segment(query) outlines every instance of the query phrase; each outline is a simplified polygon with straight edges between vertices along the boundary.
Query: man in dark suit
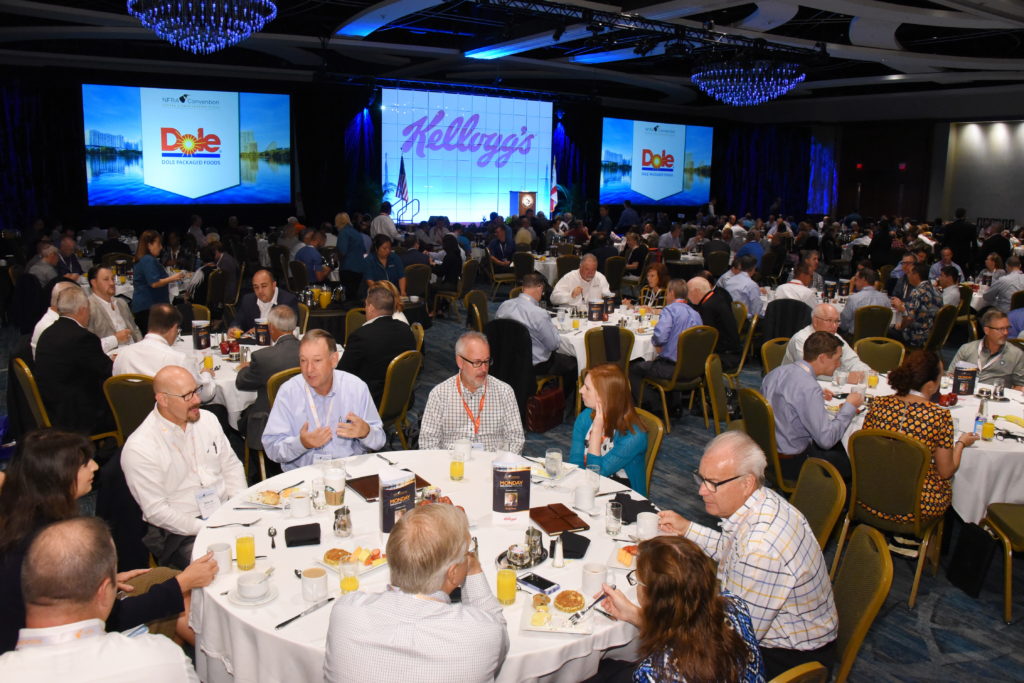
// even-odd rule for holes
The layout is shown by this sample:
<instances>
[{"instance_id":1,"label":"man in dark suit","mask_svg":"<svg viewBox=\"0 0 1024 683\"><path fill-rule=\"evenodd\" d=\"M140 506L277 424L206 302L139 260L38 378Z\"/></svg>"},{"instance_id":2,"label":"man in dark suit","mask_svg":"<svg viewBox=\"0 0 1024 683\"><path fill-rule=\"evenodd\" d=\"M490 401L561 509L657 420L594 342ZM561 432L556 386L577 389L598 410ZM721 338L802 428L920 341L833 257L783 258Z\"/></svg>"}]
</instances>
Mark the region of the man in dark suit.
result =
<instances>
[{"instance_id":1,"label":"man in dark suit","mask_svg":"<svg viewBox=\"0 0 1024 683\"><path fill-rule=\"evenodd\" d=\"M58 294L56 309L60 317L40 335L36 351L35 374L42 399L54 428L89 434L100 433L114 429L114 422L102 389L103 382L112 375L112 361L102 350L100 339L87 329L90 316L89 301L80 287L69 287Z\"/></svg>"},{"instance_id":2,"label":"man in dark suit","mask_svg":"<svg viewBox=\"0 0 1024 683\"><path fill-rule=\"evenodd\" d=\"M231 254L226 251L225 245L221 242L214 242L210 245L214 249L216 267L222 271L224 275L225 291L225 301L228 303L233 303L238 284L239 272L239 265L237 261Z\"/></svg>"},{"instance_id":3,"label":"man in dark suit","mask_svg":"<svg viewBox=\"0 0 1024 683\"><path fill-rule=\"evenodd\" d=\"M267 386L269 378L278 372L299 366L299 341L292 333L296 325L297 317L291 307L282 304L273 308L268 317L271 346L257 350L252 354L250 362L239 366L236 378L236 386L239 390L259 392L256 401L244 411L240 424L244 423L243 431L247 436L249 443L261 448L263 430L270 410Z\"/></svg>"},{"instance_id":4,"label":"man in dark suit","mask_svg":"<svg viewBox=\"0 0 1024 683\"><path fill-rule=\"evenodd\" d=\"M368 291L366 299L366 323L350 335L337 369L356 375L367 384L374 402L379 407L384 387L388 365L396 357L402 353L416 348L415 338L408 324L392 319L395 305L394 297L386 288L374 287Z\"/></svg>"},{"instance_id":5,"label":"man in dark suit","mask_svg":"<svg viewBox=\"0 0 1024 683\"><path fill-rule=\"evenodd\" d=\"M976 265L975 261L977 246L978 231L976 226L966 220L966 208L957 208L955 212L956 220L946 226L942 238L942 245L951 248L953 252L953 261L961 266L966 272L973 273Z\"/></svg>"},{"instance_id":6,"label":"man in dark suit","mask_svg":"<svg viewBox=\"0 0 1024 683\"><path fill-rule=\"evenodd\" d=\"M252 279L253 292L249 293L242 297L234 320L228 332L238 334L251 331L254 327L256 318L264 318L268 316L272 308L278 305L288 305L298 316L298 301L294 294L279 288L273 275L268 269L257 270Z\"/></svg>"}]
</instances>

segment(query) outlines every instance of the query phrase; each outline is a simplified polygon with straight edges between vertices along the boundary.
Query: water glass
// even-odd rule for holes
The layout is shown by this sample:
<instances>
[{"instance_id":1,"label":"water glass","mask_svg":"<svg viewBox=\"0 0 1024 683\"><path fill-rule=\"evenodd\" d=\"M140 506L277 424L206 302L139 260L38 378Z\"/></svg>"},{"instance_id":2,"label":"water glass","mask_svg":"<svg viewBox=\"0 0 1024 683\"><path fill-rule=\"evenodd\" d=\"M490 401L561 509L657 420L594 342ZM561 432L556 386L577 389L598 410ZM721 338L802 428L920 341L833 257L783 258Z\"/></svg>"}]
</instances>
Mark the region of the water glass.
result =
<instances>
[{"instance_id":1,"label":"water glass","mask_svg":"<svg viewBox=\"0 0 1024 683\"><path fill-rule=\"evenodd\" d=\"M848 377L848 372L841 370L836 370L833 376L833 384L838 387L845 385L847 381Z\"/></svg>"},{"instance_id":2,"label":"water glass","mask_svg":"<svg viewBox=\"0 0 1024 683\"><path fill-rule=\"evenodd\" d=\"M599 493L601 482L600 464L589 464L586 466L587 474L587 480L594 492L595 496Z\"/></svg>"},{"instance_id":3,"label":"water glass","mask_svg":"<svg viewBox=\"0 0 1024 683\"><path fill-rule=\"evenodd\" d=\"M942 374L940 381L940 393L948 393L952 390L953 384L953 380L952 373L946 372Z\"/></svg>"},{"instance_id":4,"label":"water glass","mask_svg":"<svg viewBox=\"0 0 1024 683\"><path fill-rule=\"evenodd\" d=\"M605 521L606 533L614 537L620 533L622 525L622 503L612 501L607 504Z\"/></svg>"},{"instance_id":5,"label":"water glass","mask_svg":"<svg viewBox=\"0 0 1024 683\"><path fill-rule=\"evenodd\" d=\"M549 477L554 478L558 477L560 475L562 467L562 452L558 449L547 449L545 455L545 459L544 463L545 471Z\"/></svg>"},{"instance_id":6,"label":"water glass","mask_svg":"<svg viewBox=\"0 0 1024 683\"><path fill-rule=\"evenodd\" d=\"M325 481L323 477L312 478L310 495L313 509L320 512L326 508L325 485Z\"/></svg>"}]
</instances>

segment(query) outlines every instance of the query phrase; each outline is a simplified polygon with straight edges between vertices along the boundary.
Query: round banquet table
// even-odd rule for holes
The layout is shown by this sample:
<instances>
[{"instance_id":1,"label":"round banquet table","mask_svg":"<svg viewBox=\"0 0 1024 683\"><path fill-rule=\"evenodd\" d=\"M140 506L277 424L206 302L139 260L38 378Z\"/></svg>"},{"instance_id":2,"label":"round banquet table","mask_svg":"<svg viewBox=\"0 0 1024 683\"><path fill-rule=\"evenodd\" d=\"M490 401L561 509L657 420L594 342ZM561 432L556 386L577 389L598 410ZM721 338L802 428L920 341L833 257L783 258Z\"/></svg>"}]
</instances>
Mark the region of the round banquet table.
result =
<instances>
[{"instance_id":1,"label":"round banquet table","mask_svg":"<svg viewBox=\"0 0 1024 683\"><path fill-rule=\"evenodd\" d=\"M279 595L263 606L237 606L224 593L234 587L240 572L236 569L217 577L209 587L192 593L190 623L197 633L196 663L200 679L207 683L226 681L322 681L326 636L332 604L275 631L274 626L308 608L293 570L312 567L328 548L385 547L386 540L379 531L379 503L367 503L349 488L344 501L352 511L353 537L335 538L332 531L333 507L304 519L289 519L286 512L275 510L233 510L254 491L283 488L304 480L307 487L321 466L310 466L281 474L255 486L226 503L206 522L211 525L260 519L251 529L255 536L257 560L256 571L276 567L270 580ZM632 642L638 631L632 626L592 612L593 634L585 635L520 631L520 620L531 598L518 591L515 604L503 608L511 645L497 680L501 682L546 681L580 681L594 674L602 656L617 650L620 658L636 657ZM478 538L482 570L493 592L496 584L495 558L512 543L523 541L525 527L499 527L491 524L491 453L476 451L466 464L464 480L455 483L448 478L449 451L389 451L385 457L425 478L467 511L473 536ZM587 519L592 529L583 533L592 540L585 560L566 560L565 568L552 569L550 558L533 570L567 588L580 589L583 562L607 564L620 545L604 532L603 513ZM578 471L567 476L558 486L533 484L531 506L561 502L571 506L572 488L583 481ZM321 546L284 547L285 527L317 521L321 527ZM206 528L196 538L194 556L201 556L212 542L233 542L240 527ZM387 464L371 453L344 460L349 478L378 473ZM360 577L360 591L383 592L389 579L386 565ZM625 570L611 569L609 578L635 600L635 590L627 585ZM601 492L623 490L623 486L609 479L601 479ZM341 591L334 571L329 575L329 595L337 597ZM266 531L272 525L278 530L276 550L272 550ZM635 532L634 525L623 525L619 538ZM544 548L550 546L550 538L544 535Z\"/></svg>"},{"instance_id":2,"label":"round banquet table","mask_svg":"<svg viewBox=\"0 0 1024 683\"><path fill-rule=\"evenodd\" d=\"M201 351L193 349L192 335L187 335L179 337L174 346L176 350L187 352L195 365L191 369L198 372L201 368L202 359L207 351L213 354L215 367L214 378L216 389L215 395L211 402L225 406L228 412L229 424L237 430L239 418L243 410L256 401L257 392L243 391L236 388L235 383L239 363L230 362L225 356L221 356L218 348L214 348L212 344L210 349ZM250 346L252 352L264 347Z\"/></svg>"},{"instance_id":3,"label":"round banquet table","mask_svg":"<svg viewBox=\"0 0 1024 683\"><path fill-rule=\"evenodd\" d=\"M614 313L610 315L608 322L591 322L585 319L581 319L579 329L570 328L566 330L559 329L559 344L558 351L576 358L578 366L578 373L582 373L586 366L586 353L584 337L587 330L605 325L615 326L625 310L620 308ZM652 360L658 355L652 343L653 321L647 324L647 331L642 334L638 334L632 320L633 316L628 316L631 321L631 329L634 333L634 343L631 354L630 360ZM567 318L566 323L570 326L572 321ZM556 319L556 329L558 324Z\"/></svg>"},{"instance_id":4,"label":"round banquet table","mask_svg":"<svg viewBox=\"0 0 1024 683\"><path fill-rule=\"evenodd\" d=\"M978 523L984 516L988 505L997 502L1024 503L1024 443L1010 439L985 441L978 439L973 446L964 449L960 466L952 481L952 506L959 516L967 523ZM980 399L973 396L959 396L957 405L950 409L954 423L955 437L964 432L973 432ZM999 403L989 403L989 415L1012 415L1024 418L1024 394L1007 388L1005 392L1010 401ZM847 446L850 435L862 427L866 411L862 411L852 421L843 437L843 446ZM878 387L868 393L881 396L893 394L884 376L880 376ZM996 428L1024 435L1024 429L1004 420L996 420ZM850 392L850 385L836 387L828 383L820 383L834 392ZM830 404L837 405L842 402L834 399ZM981 387L991 387L981 383Z\"/></svg>"},{"instance_id":5,"label":"round banquet table","mask_svg":"<svg viewBox=\"0 0 1024 683\"><path fill-rule=\"evenodd\" d=\"M704 260L702 256L696 255L685 255L678 260L673 260L665 261L670 277L688 280L698 275L704 268Z\"/></svg>"},{"instance_id":6,"label":"round banquet table","mask_svg":"<svg viewBox=\"0 0 1024 683\"><path fill-rule=\"evenodd\" d=\"M536 272L544 276L548 283L552 286L555 284L557 277L557 267L556 258L552 257L534 254L535 262L534 267Z\"/></svg>"}]
</instances>

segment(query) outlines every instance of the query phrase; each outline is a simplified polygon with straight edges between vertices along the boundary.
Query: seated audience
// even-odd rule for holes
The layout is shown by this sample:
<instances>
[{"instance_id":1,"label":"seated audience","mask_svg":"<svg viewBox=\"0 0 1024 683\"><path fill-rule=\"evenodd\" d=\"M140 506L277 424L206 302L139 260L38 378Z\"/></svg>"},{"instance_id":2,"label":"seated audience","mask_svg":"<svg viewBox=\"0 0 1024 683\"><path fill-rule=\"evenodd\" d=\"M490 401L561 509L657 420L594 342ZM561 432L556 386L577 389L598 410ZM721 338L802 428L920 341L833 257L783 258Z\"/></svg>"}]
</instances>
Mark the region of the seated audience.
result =
<instances>
[{"instance_id":1,"label":"seated audience","mask_svg":"<svg viewBox=\"0 0 1024 683\"><path fill-rule=\"evenodd\" d=\"M601 300L605 297L613 296L608 282L604 275L598 271L598 265L597 258L592 254L585 254L581 259L579 268L568 272L555 284L550 296L551 303L556 306L573 306L584 309L589 302Z\"/></svg>"},{"instance_id":2,"label":"seated audience","mask_svg":"<svg viewBox=\"0 0 1024 683\"><path fill-rule=\"evenodd\" d=\"M77 245L73 237L66 235L59 240L58 261L56 265L58 275L72 281L77 282L80 276L85 273L75 253Z\"/></svg>"},{"instance_id":3,"label":"seated audience","mask_svg":"<svg viewBox=\"0 0 1024 683\"><path fill-rule=\"evenodd\" d=\"M941 294L927 278L928 267L922 263L917 263L906 274L906 281L912 288L905 302L895 297L891 300L893 308L903 314L899 323L894 326L894 336L904 342L907 346L918 348L925 344L932 329L938 310L943 306Z\"/></svg>"},{"instance_id":4,"label":"seated audience","mask_svg":"<svg viewBox=\"0 0 1024 683\"><path fill-rule=\"evenodd\" d=\"M632 231L626 234L626 245L622 255L626 258L626 268L625 275L638 276L642 275L641 270L644 266L649 249L646 243L640 239L640 235Z\"/></svg>"},{"instance_id":5,"label":"seated audience","mask_svg":"<svg viewBox=\"0 0 1024 683\"><path fill-rule=\"evenodd\" d=\"M646 306L652 308L662 308L666 305L667 287L669 278L666 266L661 262L648 267L645 275L646 283L640 290L639 298L635 303L640 306Z\"/></svg>"},{"instance_id":6,"label":"seated audience","mask_svg":"<svg viewBox=\"0 0 1024 683\"><path fill-rule=\"evenodd\" d=\"M993 252L986 257L984 263L985 268L978 273L978 283L991 285L1006 274L1003 258L1000 254Z\"/></svg>"},{"instance_id":7,"label":"seated audience","mask_svg":"<svg viewBox=\"0 0 1024 683\"><path fill-rule=\"evenodd\" d=\"M979 368L977 382L991 384L995 381L1001 381L1005 387L1024 390L1024 350L1013 344L1006 343L1012 326L1007 315L995 309L991 309L981 316L980 322L984 336L981 340L968 342L959 348L950 365L951 370L962 364Z\"/></svg>"},{"instance_id":8,"label":"seated audience","mask_svg":"<svg viewBox=\"0 0 1024 683\"><path fill-rule=\"evenodd\" d=\"M951 268L955 270L957 281L962 280L964 276L961 266L953 262L953 251L948 247L943 247L940 251L940 259L931 265L929 271L929 279L933 280L937 280L941 272L944 268Z\"/></svg>"},{"instance_id":9,"label":"seated audience","mask_svg":"<svg viewBox=\"0 0 1024 683\"><path fill-rule=\"evenodd\" d=\"M902 301L907 301L914 288L907 279L907 275L917 264L917 258L911 253L907 253L902 256L899 264L890 272L889 281L887 284L887 291L893 297Z\"/></svg>"},{"instance_id":10,"label":"seated audience","mask_svg":"<svg viewBox=\"0 0 1024 683\"><path fill-rule=\"evenodd\" d=\"M327 460L377 451L385 445L386 439L381 420L366 383L352 374L338 370L339 354L334 338L325 330L312 329L303 336L299 349L299 363L301 374L291 378L280 387L265 427L262 441L267 457L280 464L285 471Z\"/></svg>"},{"instance_id":11,"label":"seated audience","mask_svg":"<svg viewBox=\"0 0 1024 683\"><path fill-rule=\"evenodd\" d=\"M1006 260L1006 275L995 281L983 295L984 305L994 307L1007 314L1011 309L1012 295L1024 289L1024 275L1021 271L1021 262L1020 257L1012 256Z\"/></svg>"},{"instance_id":12,"label":"seated audience","mask_svg":"<svg viewBox=\"0 0 1024 683\"><path fill-rule=\"evenodd\" d=\"M223 275L225 298L225 302L230 303L234 302L236 293L238 290L238 280L240 272L238 263L234 256L226 251L223 243L219 241L214 241L207 244L214 249L216 267L222 271Z\"/></svg>"},{"instance_id":13,"label":"seated audience","mask_svg":"<svg viewBox=\"0 0 1024 683\"><path fill-rule=\"evenodd\" d=\"M703 324L718 330L718 342L715 346L715 351L722 360L722 368L727 371L734 370L739 364L743 345L732 309L732 298L726 289L712 288L706 277L693 277L687 283L687 298L700 317Z\"/></svg>"},{"instance_id":14,"label":"seated audience","mask_svg":"<svg viewBox=\"0 0 1024 683\"><path fill-rule=\"evenodd\" d=\"M442 247L444 251L444 256L441 263L432 267L433 272L437 277L437 281L431 286L429 298L432 302L436 291L457 291L463 268L463 260L458 239L454 233L448 233L442 239Z\"/></svg>"},{"instance_id":15,"label":"seated audience","mask_svg":"<svg viewBox=\"0 0 1024 683\"><path fill-rule=\"evenodd\" d=\"M190 372L183 367L167 366L154 376L155 407L141 424L127 439L121 454L121 464L127 484L149 526L143 542L160 564L181 568L188 566L196 536L206 520L229 498L247 488L243 468L215 416L200 409L199 388Z\"/></svg>"},{"instance_id":16,"label":"seated audience","mask_svg":"<svg viewBox=\"0 0 1024 683\"><path fill-rule=\"evenodd\" d=\"M793 299L801 301L812 309L817 303L816 291L810 287L812 280L812 271L807 263L796 266L793 278L788 282L780 285L776 288L775 299Z\"/></svg>"},{"instance_id":17,"label":"seated audience","mask_svg":"<svg viewBox=\"0 0 1024 683\"><path fill-rule=\"evenodd\" d=\"M403 244L403 251L398 255L405 269L412 265L430 265L430 259L424 251L424 246L416 235L408 235Z\"/></svg>"},{"instance_id":18,"label":"seated audience","mask_svg":"<svg viewBox=\"0 0 1024 683\"><path fill-rule=\"evenodd\" d=\"M647 495L645 458L648 440L645 426L635 411L626 378L619 366L612 364L602 364L591 369L586 375L580 393L586 409L581 411L574 424L570 454L568 461L581 467L598 464L602 476L613 477L621 471L625 472L629 486L642 495Z\"/></svg>"},{"instance_id":19,"label":"seated audience","mask_svg":"<svg viewBox=\"0 0 1024 683\"><path fill-rule=\"evenodd\" d=\"M57 301L60 293L66 289L73 287L78 287L77 283L63 281L55 284L51 292L50 299L50 305L37 322L34 327L30 342L32 353L34 359L39 338L45 330L60 318L60 314L57 311Z\"/></svg>"},{"instance_id":20,"label":"seated audience","mask_svg":"<svg viewBox=\"0 0 1024 683\"><path fill-rule=\"evenodd\" d=\"M891 308L890 298L876 288L878 276L875 270L869 267L859 269L851 280L850 284L852 291L840 315L840 329L848 335L853 335L855 329L856 311L865 306L883 306L887 308Z\"/></svg>"},{"instance_id":21,"label":"seated audience","mask_svg":"<svg viewBox=\"0 0 1024 683\"><path fill-rule=\"evenodd\" d=\"M513 390L508 384L488 375L491 362L489 341L483 334L473 331L462 333L455 346L455 361L459 371L456 375L436 385L430 392L420 424L420 449L451 449L454 442L466 438L477 448L489 451L506 450L516 453L521 452L524 442L524 435L517 402Z\"/></svg>"},{"instance_id":22,"label":"seated audience","mask_svg":"<svg viewBox=\"0 0 1024 683\"><path fill-rule=\"evenodd\" d=\"M713 252L717 251L721 251L727 254L730 252L730 246L723 238L722 232L716 229L711 234L711 238L701 246L702 253L705 259Z\"/></svg>"},{"instance_id":23,"label":"seated audience","mask_svg":"<svg viewBox=\"0 0 1024 683\"><path fill-rule=\"evenodd\" d=\"M818 271L820 260L820 253L815 249L806 249L800 251L800 257L796 268L794 268L790 274L791 279L796 278L796 271L800 265L806 264L812 276L812 280L809 286L814 290L818 292L823 291L824 285L824 278Z\"/></svg>"},{"instance_id":24,"label":"seated audience","mask_svg":"<svg viewBox=\"0 0 1024 683\"><path fill-rule=\"evenodd\" d=\"M59 254L58 249L51 244L47 244L40 249L38 260L28 268L28 273L34 276L42 287L46 287L51 281L58 277L57 266L59 262Z\"/></svg>"},{"instance_id":25,"label":"seated audience","mask_svg":"<svg viewBox=\"0 0 1024 683\"><path fill-rule=\"evenodd\" d=\"M235 317L228 331L229 335L237 337L244 333L250 334L254 332L255 319L266 319L273 308L278 305L288 305L298 315L298 302L295 295L279 287L270 270L262 269L255 272L251 280L253 291L242 296Z\"/></svg>"},{"instance_id":26,"label":"seated audience","mask_svg":"<svg viewBox=\"0 0 1024 683\"><path fill-rule=\"evenodd\" d=\"M90 313L88 329L100 339L104 352L109 353L120 346L140 341L143 337L132 315L128 302L121 298L115 296L116 288L115 278L111 269L103 266L94 266L90 269L88 278L91 290L89 298Z\"/></svg>"},{"instance_id":27,"label":"seated audience","mask_svg":"<svg viewBox=\"0 0 1024 683\"><path fill-rule=\"evenodd\" d=\"M124 254L126 263L131 260L131 249L125 242L121 241L119 231L115 228L109 228L106 232L107 239L99 246L94 251L94 262L99 263L108 254Z\"/></svg>"},{"instance_id":28,"label":"seated audience","mask_svg":"<svg viewBox=\"0 0 1024 683\"><path fill-rule=\"evenodd\" d=\"M393 253L393 244L390 237L385 233L381 233L374 237L371 251L365 258L363 264L363 273L365 284L368 289L375 286L377 282L386 280L397 286L402 296L406 296L406 280L403 265L397 254Z\"/></svg>"},{"instance_id":29,"label":"seated audience","mask_svg":"<svg viewBox=\"0 0 1024 683\"><path fill-rule=\"evenodd\" d=\"M396 304L396 297L385 288L377 286L368 291L365 303L366 323L349 335L346 346L336 369L354 375L367 384L374 405L380 406L388 367L392 360L404 352L416 350L416 340L408 324L392 318Z\"/></svg>"},{"instance_id":30,"label":"seated audience","mask_svg":"<svg viewBox=\"0 0 1024 683\"><path fill-rule=\"evenodd\" d=\"M487 249L491 264L492 271L495 273L508 273L512 272L512 259L515 252L515 243L511 240L507 239L507 230L502 224L495 229L494 238L489 244Z\"/></svg>"},{"instance_id":31,"label":"seated audience","mask_svg":"<svg viewBox=\"0 0 1024 683\"><path fill-rule=\"evenodd\" d=\"M668 293L673 300L662 309L658 322L653 331L652 344L659 355L653 360L631 363L629 373L634 402L639 402L640 390L643 378L647 377L666 379L673 375L677 358L678 336L687 329L702 324L700 316L690 305L687 299L688 289L686 280L676 279L668 282Z\"/></svg>"},{"instance_id":32,"label":"seated audience","mask_svg":"<svg viewBox=\"0 0 1024 683\"><path fill-rule=\"evenodd\" d=\"M672 229L660 236L658 244L659 248L664 249L668 248L681 249L680 237L682 232L681 226L677 223L672 225Z\"/></svg>"},{"instance_id":33,"label":"seated audience","mask_svg":"<svg viewBox=\"0 0 1024 683\"><path fill-rule=\"evenodd\" d=\"M267 318L271 343L269 347L255 349L251 355L249 362L238 365L235 381L236 388L242 391L254 391L258 393L255 402L244 410L238 425L254 449L262 446L262 436L269 413L269 399L267 391L267 384L271 376L284 370L299 367L299 341L293 333L297 320L295 313L289 306L280 305L273 308Z\"/></svg>"},{"instance_id":34,"label":"seated audience","mask_svg":"<svg viewBox=\"0 0 1024 683\"><path fill-rule=\"evenodd\" d=\"M396 286L389 281L383 280L378 282L376 286L387 290L392 296L394 300L394 310L392 314L392 319L408 326L410 325L409 321L404 312L404 304Z\"/></svg>"},{"instance_id":35,"label":"seated audience","mask_svg":"<svg viewBox=\"0 0 1024 683\"><path fill-rule=\"evenodd\" d=\"M815 660L829 667L836 658L835 643L839 624L828 572L816 538L803 515L780 495L765 486L766 457L759 447L745 434L733 431L721 434L708 444L694 478L708 513L723 520L722 530L702 526L668 510L660 513L660 527L663 535L681 535L694 542L716 562L720 589L745 600L765 665L765 678L770 679L792 667Z\"/></svg>"},{"instance_id":36,"label":"seated audience","mask_svg":"<svg viewBox=\"0 0 1024 683\"><path fill-rule=\"evenodd\" d=\"M715 286L724 288L730 295L732 300L746 305L748 319L760 314L763 306L760 289L752 278L757 267L757 259L751 255L747 255L733 260L733 268L726 273L731 273L730 277L723 283L720 277Z\"/></svg>"},{"instance_id":37,"label":"seated audience","mask_svg":"<svg viewBox=\"0 0 1024 683\"><path fill-rule=\"evenodd\" d=\"M814 332L827 332L836 336L840 322L840 315L834 306L830 304L819 304L812 310L811 324L794 333L787 345L782 363L798 363L804 359L803 350L805 342ZM842 352L840 369L849 373L849 383L856 384L863 380L870 367L859 358L851 345L838 338L841 344Z\"/></svg>"},{"instance_id":38,"label":"seated audience","mask_svg":"<svg viewBox=\"0 0 1024 683\"><path fill-rule=\"evenodd\" d=\"M1009 338L1020 338L1022 333L1024 333L1024 308L1020 308L1012 310L1008 314L1008 318L1010 325Z\"/></svg>"},{"instance_id":39,"label":"seated audience","mask_svg":"<svg viewBox=\"0 0 1024 683\"><path fill-rule=\"evenodd\" d=\"M619 255L615 246L610 243L608 236L603 233L595 232L592 236L588 247L585 252L591 254L597 259L599 271L603 272L607 258Z\"/></svg>"},{"instance_id":40,"label":"seated audience","mask_svg":"<svg viewBox=\"0 0 1024 683\"><path fill-rule=\"evenodd\" d=\"M947 305L959 307L961 300L959 285L959 281L960 275L958 270L951 266L945 266L940 269L936 282L942 296L943 306Z\"/></svg>"}]
</instances>

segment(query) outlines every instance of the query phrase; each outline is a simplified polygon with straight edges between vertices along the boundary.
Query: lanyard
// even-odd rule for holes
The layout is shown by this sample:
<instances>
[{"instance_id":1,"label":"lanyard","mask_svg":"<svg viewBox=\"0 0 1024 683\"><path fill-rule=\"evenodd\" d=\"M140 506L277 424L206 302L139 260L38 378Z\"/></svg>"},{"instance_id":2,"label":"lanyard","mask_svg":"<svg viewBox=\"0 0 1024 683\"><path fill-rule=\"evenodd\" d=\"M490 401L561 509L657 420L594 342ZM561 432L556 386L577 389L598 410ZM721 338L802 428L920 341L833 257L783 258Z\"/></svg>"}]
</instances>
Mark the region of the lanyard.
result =
<instances>
[{"instance_id":1,"label":"lanyard","mask_svg":"<svg viewBox=\"0 0 1024 683\"><path fill-rule=\"evenodd\" d=\"M999 351L991 355L989 361L983 365L981 363L982 353L984 346L985 339L979 341L978 351L979 359L978 357L979 374L997 360L1002 351L1002 346Z\"/></svg>"},{"instance_id":2,"label":"lanyard","mask_svg":"<svg viewBox=\"0 0 1024 683\"><path fill-rule=\"evenodd\" d=\"M106 634L101 622L96 624L96 620L90 620L78 623L82 625L77 628L57 627L62 629L47 633L42 631L51 631L51 629L24 629L32 632L19 638L17 645L18 649L22 649L30 647L49 646L65 643L79 641L85 638L100 636Z\"/></svg>"},{"instance_id":3,"label":"lanyard","mask_svg":"<svg viewBox=\"0 0 1024 683\"><path fill-rule=\"evenodd\" d=\"M322 424L311 393L308 384L309 383L303 383L308 405L315 424L317 429L326 424L326 418L330 416L325 414L325 420Z\"/></svg>"},{"instance_id":4,"label":"lanyard","mask_svg":"<svg viewBox=\"0 0 1024 683\"><path fill-rule=\"evenodd\" d=\"M477 412L475 416L469 407L463 395L461 381L457 375L456 382L458 391L464 410L470 419L474 429L474 434L479 434L479 429L486 397L486 379L484 383L484 390L479 402Z\"/></svg>"}]
</instances>

